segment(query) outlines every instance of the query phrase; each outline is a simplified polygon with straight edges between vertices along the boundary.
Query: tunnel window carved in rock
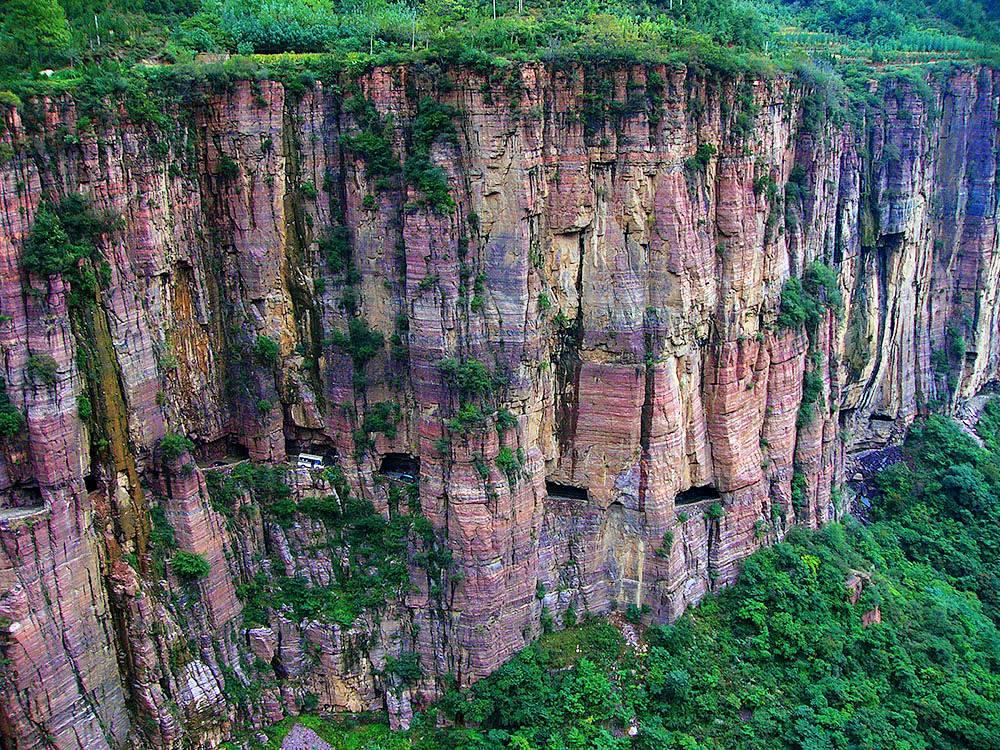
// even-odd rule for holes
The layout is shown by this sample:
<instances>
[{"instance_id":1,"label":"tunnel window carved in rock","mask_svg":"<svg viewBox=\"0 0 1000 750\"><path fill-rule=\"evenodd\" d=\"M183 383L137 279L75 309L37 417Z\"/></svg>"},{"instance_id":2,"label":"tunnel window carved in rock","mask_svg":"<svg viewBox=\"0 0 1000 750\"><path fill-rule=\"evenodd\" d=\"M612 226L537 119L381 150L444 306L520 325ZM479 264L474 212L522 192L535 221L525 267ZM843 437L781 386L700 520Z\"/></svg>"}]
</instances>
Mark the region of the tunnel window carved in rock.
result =
<instances>
[{"instance_id":1,"label":"tunnel window carved in rock","mask_svg":"<svg viewBox=\"0 0 1000 750\"><path fill-rule=\"evenodd\" d=\"M678 493L675 498L675 506L688 505L708 500L721 500L721 495L717 489L711 485L694 486Z\"/></svg>"},{"instance_id":2,"label":"tunnel window carved in rock","mask_svg":"<svg viewBox=\"0 0 1000 750\"><path fill-rule=\"evenodd\" d=\"M418 458L406 453L388 453L383 456L378 473L391 479L411 482L419 480L420 470L420 463Z\"/></svg>"},{"instance_id":3,"label":"tunnel window carved in rock","mask_svg":"<svg viewBox=\"0 0 1000 750\"><path fill-rule=\"evenodd\" d=\"M548 496L555 499L564 500L589 501L589 493L587 488L560 483L550 480L546 480L546 491Z\"/></svg>"},{"instance_id":4,"label":"tunnel window carved in rock","mask_svg":"<svg viewBox=\"0 0 1000 750\"><path fill-rule=\"evenodd\" d=\"M200 468L217 468L241 462L249 459L249 452L246 446L228 436L205 443L196 448L195 453L196 460Z\"/></svg>"},{"instance_id":5,"label":"tunnel window carved in rock","mask_svg":"<svg viewBox=\"0 0 1000 750\"><path fill-rule=\"evenodd\" d=\"M39 487L34 482L27 484L18 483L0 494L0 518L15 518L44 509L45 503Z\"/></svg>"}]
</instances>

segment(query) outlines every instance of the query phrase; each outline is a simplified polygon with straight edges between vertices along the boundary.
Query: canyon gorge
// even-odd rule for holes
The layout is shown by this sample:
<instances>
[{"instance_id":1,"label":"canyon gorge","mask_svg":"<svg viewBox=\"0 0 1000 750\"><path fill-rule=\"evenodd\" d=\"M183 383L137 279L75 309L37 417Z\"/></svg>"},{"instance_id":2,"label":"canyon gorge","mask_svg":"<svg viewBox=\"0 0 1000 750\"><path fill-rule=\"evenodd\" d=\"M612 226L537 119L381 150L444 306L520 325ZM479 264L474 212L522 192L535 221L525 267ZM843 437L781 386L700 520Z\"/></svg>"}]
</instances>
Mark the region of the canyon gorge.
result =
<instances>
[{"instance_id":1,"label":"canyon gorge","mask_svg":"<svg viewBox=\"0 0 1000 750\"><path fill-rule=\"evenodd\" d=\"M925 79L873 78L860 111L815 77L729 74L698 66L538 64L492 68L398 65L315 79L209 79L156 103L174 124L163 129L111 95L98 109L70 94L0 108L0 347L6 406L22 416L0 441L0 745L8 750L218 747L237 726L264 726L301 710L384 711L398 728L450 686L483 679L543 632L589 613L632 612L648 622L665 622L738 577L742 559L798 525L816 527L847 513L858 454L894 444L918 415L970 413L1000 379L1000 250L996 225L1000 72L968 64ZM68 271L45 273L25 256L43 216L58 217L69 237L93 242Z\"/></svg>"}]
</instances>

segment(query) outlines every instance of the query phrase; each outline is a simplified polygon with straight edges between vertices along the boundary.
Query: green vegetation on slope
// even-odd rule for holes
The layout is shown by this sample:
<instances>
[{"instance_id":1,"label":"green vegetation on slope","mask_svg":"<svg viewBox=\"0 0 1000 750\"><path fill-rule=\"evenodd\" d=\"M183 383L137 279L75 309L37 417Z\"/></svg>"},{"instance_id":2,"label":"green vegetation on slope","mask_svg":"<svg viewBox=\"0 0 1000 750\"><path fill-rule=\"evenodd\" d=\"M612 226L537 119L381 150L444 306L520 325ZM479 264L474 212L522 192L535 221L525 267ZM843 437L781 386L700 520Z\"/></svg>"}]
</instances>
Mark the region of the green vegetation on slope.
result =
<instances>
[{"instance_id":1,"label":"green vegetation on slope","mask_svg":"<svg viewBox=\"0 0 1000 750\"><path fill-rule=\"evenodd\" d=\"M1000 402L992 404L978 427L986 449L948 420L935 416L914 428L905 445L906 460L882 474L883 493L870 524L833 524L815 532L796 528L782 544L759 551L747 560L740 582L686 614L674 625L647 629L643 650L630 649L612 625L596 620L546 636L467 692L451 691L406 734L392 736L376 726L359 729L308 718L336 747L516 750L732 749L847 750L857 748L1000 748L1000 645L997 571L1000 564ZM852 603L847 581L852 577L863 582L857 603ZM878 607L882 621L865 626L862 617ZM435 729L439 714L456 723L451 729Z\"/></svg>"},{"instance_id":2,"label":"green vegetation on slope","mask_svg":"<svg viewBox=\"0 0 1000 750\"><path fill-rule=\"evenodd\" d=\"M297 523L322 522L324 545L335 562L330 585L316 585L303 577L283 575L281 561L274 561L269 574L260 570L237 588L244 605L244 622L254 626L268 624L272 610L289 610L297 620L308 618L349 626L365 611L377 611L398 600L411 584L408 561L426 572L432 592L440 593L441 572L451 564L450 552L437 542L431 523L421 514L416 484L404 488L394 484L387 487L391 516L387 520L370 502L353 496L339 467L324 469L324 478L335 491L327 495L296 500L286 481L286 467L243 462L227 473L206 472L206 479L213 507L236 524L238 515L258 511L268 521L286 529Z\"/></svg>"}]
</instances>

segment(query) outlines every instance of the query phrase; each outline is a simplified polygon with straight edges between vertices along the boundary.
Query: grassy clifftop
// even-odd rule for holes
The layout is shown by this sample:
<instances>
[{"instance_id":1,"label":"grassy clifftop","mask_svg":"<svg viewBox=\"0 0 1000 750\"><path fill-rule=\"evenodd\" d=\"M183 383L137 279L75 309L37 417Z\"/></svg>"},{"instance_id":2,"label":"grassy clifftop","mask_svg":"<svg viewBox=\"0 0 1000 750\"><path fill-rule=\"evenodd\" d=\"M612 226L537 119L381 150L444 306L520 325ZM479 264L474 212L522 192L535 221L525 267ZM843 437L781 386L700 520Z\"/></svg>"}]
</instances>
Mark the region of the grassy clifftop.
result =
<instances>
[{"instance_id":1,"label":"grassy clifftop","mask_svg":"<svg viewBox=\"0 0 1000 750\"><path fill-rule=\"evenodd\" d=\"M5 0L0 41L0 88L26 94L134 65L192 62L197 54L241 54L328 53L342 65L357 66L405 62L443 61L468 65L503 65L530 60L697 62L715 68L765 71L777 67L792 67L807 57L836 67L851 62L865 67L951 60L997 61L1000 41L1000 8L988 0L665 0L655 2L519 0L431 0L408 2L397 0L275 0L261 3L248 0L115 0L99 3L85 0ZM52 77L38 75L42 69L56 71Z\"/></svg>"}]
</instances>

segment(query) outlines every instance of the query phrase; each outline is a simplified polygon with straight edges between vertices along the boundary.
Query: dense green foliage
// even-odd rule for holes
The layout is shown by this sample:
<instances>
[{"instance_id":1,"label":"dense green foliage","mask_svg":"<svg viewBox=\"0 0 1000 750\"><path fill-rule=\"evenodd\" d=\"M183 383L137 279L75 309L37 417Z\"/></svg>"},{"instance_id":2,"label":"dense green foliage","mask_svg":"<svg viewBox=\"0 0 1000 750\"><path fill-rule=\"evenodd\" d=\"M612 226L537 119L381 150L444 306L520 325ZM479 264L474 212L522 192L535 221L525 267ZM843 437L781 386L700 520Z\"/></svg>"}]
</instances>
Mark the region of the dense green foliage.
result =
<instances>
[{"instance_id":1,"label":"dense green foliage","mask_svg":"<svg viewBox=\"0 0 1000 750\"><path fill-rule=\"evenodd\" d=\"M278 0L104 0L3 0L0 27L0 87L28 93L39 88L78 85L83 78L98 84L102 94L135 94L135 81L122 81L106 74L117 65L142 61L189 62L196 53L329 53L346 64L425 60L502 65L529 59L549 59L698 61L711 67L767 67L768 61L796 58L802 51L830 58L861 57L876 61L895 56L954 56L996 59L1000 10L991 0L630 0L556 2L552 0ZM365 128L353 145L387 157L377 128ZM71 63L77 69L46 82L24 78L44 66L58 68ZM437 184L437 176L428 173L419 157L408 168L416 185L425 177ZM162 109L139 99L130 105L162 118ZM387 162L372 171L387 174L394 165ZM444 195L426 194L431 204Z\"/></svg>"},{"instance_id":2,"label":"dense green foliage","mask_svg":"<svg viewBox=\"0 0 1000 750\"><path fill-rule=\"evenodd\" d=\"M370 404L362 420L361 425L353 434L356 452L359 456L364 450L374 448L374 433L382 434L391 439L396 438L398 425L402 418L402 411L398 403L393 401L386 401Z\"/></svg>"},{"instance_id":3,"label":"dense green foliage","mask_svg":"<svg viewBox=\"0 0 1000 750\"><path fill-rule=\"evenodd\" d=\"M491 373L487 365L480 361L472 358L460 359L451 357L440 360L438 366L445 381L463 397L490 396L503 381Z\"/></svg>"},{"instance_id":4,"label":"dense green foliage","mask_svg":"<svg viewBox=\"0 0 1000 750\"><path fill-rule=\"evenodd\" d=\"M384 336L378 331L371 328L363 317L354 317L349 321L347 333L336 331L332 337L332 343L349 355L356 370L361 371L369 361L375 357L384 347Z\"/></svg>"},{"instance_id":5,"label":"dense green foliage","mask_svg":"<svg viewBox=\"0 0 1000 750\"><path fill-rule=\"evenodd\" d=\"M33 354L28 357L25 367L25 371L30 381L37 385L42 385L51 386L55 384L58 378L58 364L52 356L47 354Z\"/></svg>"},{"instance_id":6,"label":"dense green foliage","mask_svg":"<svg viewBox=\"0 0 1000 750\"><path fill-rule=\"evenodd\" d=\"M294 511L294 504L291 500L291 492L284 480L284 467L246 462L241 462L225 473L213 471L204 473L213 508L227 517L233 516L242 496L252 497L263 512L268 512L281 517L283 507L290 507Z\"/></svg>"},{"instance_id":7,"label":"dense green foliage","mask_svg":"<svg viewBox=\"0 0 1000 750\"><path fill-rule=\"evenodd\" d=\"M205 558L196 553L191 553L184 551L180 551L175 553L171 560L171 567L173 571L178 577L187 582L191 582L199 580L207 576L211 570L211 566Z\"/></svg>"},{"instance_id":8,"label":"dense green foliage","mask_svg":"<svg viewBox=\"0 0 1000 750\"><path fill-rule=\"evenodd\" d=\"M996 623L1000 623L1000 459L1000 400L993 400L986 409L977 427L986 447L980 447L952 421L935 416L911 430L905 445L910 461L893 465L880 476L882 498L873 510L879 526L891 529L907 557L938 571L955 587L973 593L981 602L985 613Z\"/></svg>"},{"instance_id":9,"label":"dense green foliage","mask_svg":"<svg viewBox=\"0 0 1000 750\"><path fill-rule=\"evenodd\" d=\"M988 451L995 455L1000 455L1000 398L993 398L986 405L976 426L976 431Z\"/></svg>"},{"instance_id":10,"label":"dense green foliage","mask_svg":"<svg viewBox=\"0 0 1000 750\"><path fill-rule=\"evenodd\" d=\"M93 417L93 408L92 403L89 397L81 393L77 398L77 413L82 422L87 422Z\"/></svg>"},{"instance_id":11,"label":"dense green foliage","mask_svg":"<svg viewBox=\"0 0 1000 750\"><path fill-rule=\"evenodd\" d=\"M57 64L65 61L71 47L71 31L63 8L57 0L5 0L0 7L2 13L0 27L0 59L36 65Z\"/></svg>"},{"instance_id":12,"label":"dense green foliage","mask_svg":"<svg viewBox=\"0 0 1000 750\"><path fill-rule=\"evenodd\" d=\"M746 561L740 582L690 611L674 625L649 627L640 651L627 646L616 628L597 619L547 635L467 692L450 691L405 734L390 735L377 726L354 727L307 719L338 747L498 750L732 749L849 750L868 748L950 749L997 748L1000 725L1000 581L997 576L1000 547L1000 402L992 403L978 426L987 447L981 447L953 422L936 416L915 427L904 445L905 459L884 472L871 524L831 524L818 531L793 530L784 542L757 552ZM450 729L436 728L441 714L456 724ZM626 734L630 724L639 730L634 738Z\"/></svg>"},{"instance_id":13,"label":"dense green foliage","mask_svg":"<svg viewBox=\"0 0 1000 750\"><path fill-rule=\"evenodd\" d=\"M501 447L495 460L496 465L507 478L512 488L517 484L522 474L526 458L524 451L519 448L515 450L508 446Z\"/></svg>"},{"instance_id":14,"label":"dense green foliage","mask_svg":"<svg viewBox=\"0 0 1000 750\"><path fill-rule=\"evenodd\" d=\"M807 27L868 41L907 40L916 43L921 32L927 35L925 42L931 44L931 31L936 30L994 42L1000 40L1000 10L995 3L983 3L968 0L793 0L787 4L802 10L801 17Z\"/></svg>"},{"instance_id":15,"label":"dense green foliage","mask_svg":"<svg viewBox=\"0 0 1000 750\"><path fill-rule=\"evenodd\" d=\"M514 416L506 409L497 409L494 401L508 380L501 372L492 372L486 364L474 358L461 359L450 357L442 360L437 364L443 379L457 398L457 405L451 418L445 421L446 430L455 435L465 435L475 430L484 429L495 415L495 429L502 436L515 422ZM497 458L497 465L511 480L520 474L523 457L519 460L507 447ZM481 459L478 464L480 474L485 480L489 473L488 467ZM439 445L440 452L447 452L447 445Z\"/></svg>"},{"instance_id":16,"label":"dense green foliage","mask_svg":"<svg viewBox=\"0 0 1000 750\"><path fill-rule=\"evenodd\" d=\"M417 114L414 119L412 131L413 147L404 167L405 178L421 194L423 203L439 210L446 210L454 207L454 202L449 193L447 181L444 170L432 162L430 154L431 148L436 141L455 142L456 132L452 119L458 114L452 107L439 103L428 97L424 97L419 103Z\"/></svg>"},{"instance_id":17,"label":"dense green foliage","mask_svg":"<svg viewBox=\"0 0 1000 750\"><path fill-rule=\"evenodd\" d=\"M240 586L238 592L244 603L244 617L249 624L266 624L271 611L286 611L297 619L311 618L349 626L365 611L378 610L397 598L409 587L408 555L411 549L417 549L412 560L435 577L451 562L446 550L438 548L431 525L421 516L415 490L403 498L404 491L394 484L389 490L390 518L385 518L367 501L355 497L339 468L327 468L323 475L335 491L325 496L303 498L297 503L285 481L285 468L245 462L235 467L227 475L215 472L206 473L213 506L232 519L242 496L251 502L242 506L246 512L255 507L267 521L286 527L300 521L322 522L332 559L338 561L334 569L334 580L328 585L317 585L303 577L282 574L280 561L274 562L272 574L260 572ZM391 421L394 410L392 405L372 411Z\"/></svg>"},{"instance_id":18,"label":"dense green foliage","mask_svg":"<svg viewBox=\"0 0 1000 750\"><path fill-rule=\"evenodd\" d=\"M778 328L796 328L804 324L810 332L814 332L826 310L833 310L839 313L843 305L843 301L836 272L819 261L815 261L808 266L800 279L794 277L787 280L782 290L779 316L777 322Z\"/></svg>"},{"instance_id":19,"label":"dense green foliage","mask_svg":"<svg viewBox=\"0 0 1000 750\"><path fill-rule=\"evenodd\" d=\"M702 143L697 146L696 153L685 161L685 169L691 174L705 171L713 156L718 152L714 145L707 143Z\"/></svg>"},{"instance_id":20,"label":"dense green foliage","mask_svg":"<svg viewBox=\"0 0 1000 750\"><path fill-rule=\"evenodd\" d=\"M68 236L55 212L46 205L41 205L27 240L24 245L23 262L27 270L40 276L49 276L67 271L84 251L71 245Z\"/></svg>"},{"instance_id":21,"label":"dense green foliage","mask_svg":"<svg viewBox=\"0 0 1000 750\"><path fill-rule=\"evenodd\" d=\"M0 376L0 438L11 438L19 434L24 427L25 423L24 417L18 409L11 402L7 392L6 383L4 379Z\"/></svg>"},{"instance_id":22,"label":"dense green foliage","mask_svg":"<svg viewBox=\"0 0 1000 750\"><path fill-rule=\"evenodd\" d=\"M401 172L401 167L392 149L391 134L388 125L378 112L373 104L359 93L345 100L344 109L353 115L359 127L358 131L341 136L341 144L361 157L365 163L367 176L374 181L376 188L385 189L392 187L392 177Z\"/></svg>"},{"instance_id":23,"label":"dense green foliage","mask_svg":"<svg viewBox=\"0 0 1000 750\"><path fill-rule=\"evenodd\" d=\"M277 365L280 360L280 348L278 342L266 335L258 335L254 343L254 356L262 363L271 366Z\"/></svg>"},{"instance_id":24,"label":"dense green foliage","mask_svg":"<svg viewBox=\"0 0 1000 750\"><path fill-rule=\"evenodd\" d=\"M59 275L70 284L69 304L72 310L92 303L99 288L110 280L111 267L102 257L98 247L101 238L120 226L117 218L93 208L90 198L73 192L54 205L41 203L24 246L22 261L24 269L42 280L54 275Z\"/></svg>"},{"instance_id":25,"label":"dense green foliage","mask_svg":"<svg viewBox=\"0 0 1000 750\"><path fill-rule=\"evenodd\" d=\"M162 455L168 460L176 460L186 453L194 449L194 443L184 435L172 433L168 433L159 441L159 448Z\"/></svg>"}]
</instances>

